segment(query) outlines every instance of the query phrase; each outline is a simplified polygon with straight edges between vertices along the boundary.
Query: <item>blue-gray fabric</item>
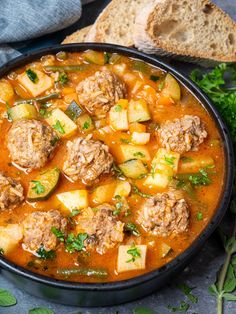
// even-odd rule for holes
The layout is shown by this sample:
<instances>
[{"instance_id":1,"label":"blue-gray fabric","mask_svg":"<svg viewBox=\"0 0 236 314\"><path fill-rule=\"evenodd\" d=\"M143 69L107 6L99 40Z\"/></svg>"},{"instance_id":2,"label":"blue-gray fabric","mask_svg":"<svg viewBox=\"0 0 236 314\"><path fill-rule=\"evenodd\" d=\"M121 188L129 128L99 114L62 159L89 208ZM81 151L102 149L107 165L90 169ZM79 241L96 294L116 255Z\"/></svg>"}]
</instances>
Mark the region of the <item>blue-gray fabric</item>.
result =
<instances>
[{"instance_id":1,"label":"blue-gray fabric","mask_svg":"<svg viewBox=\"0 0 236 314\"><path fill-rule=\"evenodd\" d=\"M60 30L73 24L81 17L81 0L0 0L1 7L0 12L0 65L21 54L9 46L10 43L22 41L34 38Z\"/></svg>"}]
</instances>

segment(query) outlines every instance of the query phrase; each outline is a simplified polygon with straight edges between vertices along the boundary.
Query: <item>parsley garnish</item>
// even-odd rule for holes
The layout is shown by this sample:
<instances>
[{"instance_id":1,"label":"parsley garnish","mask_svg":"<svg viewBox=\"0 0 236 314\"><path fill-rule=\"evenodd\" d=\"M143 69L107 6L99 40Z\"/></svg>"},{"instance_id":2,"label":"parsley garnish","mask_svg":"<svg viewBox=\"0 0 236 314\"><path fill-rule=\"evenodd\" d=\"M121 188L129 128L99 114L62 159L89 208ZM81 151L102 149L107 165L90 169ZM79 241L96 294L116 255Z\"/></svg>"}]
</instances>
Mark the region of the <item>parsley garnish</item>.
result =
<instances>
[{"instance_id":1,"label":"parsley garnish","mask_svg":"<svg viewBox=\"0 0 236 314\"><path fill-rule=\"evenodd\" d=\"M29 69L28 70L27 68L26 73L28 77L32 82L36 84L38 81L39 80L37 75L33 70Z\"/></svg>"},{"instance_id":2,"label":"parsley garnish","mask_svg":"<svg viewBox=\"0 0 236 314\"><path fill-rule=\"evenodd\" d=\"M110 59L110 53L109 55L106 51L104 54L104 63L107 64L109 63Z\"/></svg>"},{"instance_id":3,"label":"parsley garnish","mask_svg":"<svg viewBox=\"0 0 236 314\"><path fill-rule=\"evenodd\" d=\"M212 181L211 180L208 176L208 174L205 169L200 169L199 172L200 173L194 174L189 175L189 181L190 181L192 185L194 185L198 186L203 185L205 186L211 184Z\"/></svg>"},{"instance_id":4,"label":"parsley garnish","mask_svg":"<svg viewBox=\"0 0 236 314\"><path fill-rule=\"evenodd\" d=\"M61 134L65 134L65 131L59 120L57 120L55 125L53 125L51 126Z\"/></svg>"},{"instance_id":5,"label":"parsley garnish","mask_svg":"<svg viewBox=\"0 0 236 314\"><path fill-rule=\"evenodd\" d=\"M120 139L120 140L122 143L129 144L130 142L130 140L129 139L121 138Z\"/></svg>"},{"instance_id":6,"label":"parsley garnish","mask_svg":"<svg viewBox=\"0 0 236 314\"><path fill-rule=\"evenodd\" d=\"M146 155L141 152L136 152L132 155L135 157L139 157L144 158L145 156Z\"/></svg>"},{"instance_id":7,"label":"parsley garnish","mask_svg":"<svg viewBox=\"0 0 236 314\"><path fill-rule=\"evenodd\" d=\"M140 231L138 229L137 225L132 222L127 222L124 227L124 231L132 234L136 236L140 236Z\"/></svg>"},{"instance_id":8,"label":"parsley garnish","mask_svg":"<svg viewBox=\"0 0 236 314\"><path fill-rule=\"evenodd\" d=\"M60 82L63 86L64 85L69 81L67 74L63 72L62 71L59 75L58 81L56 82Z\"/></svg>"},{"instance_id":9,"label":"parsley garnish","mask_svg":"<svg viewBox=\"0 0 236 314\"><path fill-rule=\"evenodd\" d=\"M52 146L55 146L58 142L60 140L58 136L55 136L50 142Z\"/></svg>"},{"instance_id":10,"label":"parsley garnish","mask_svg":"<svg viewBox=\"0 0 236 314\"><path fill-rule=\"evenodd\" d=\"M193 161L193 158L185 156L183 156L180 158L183 163L185 163Z\"/></svg>"},{"instance_id":11,"label":"parsley garnish","mask_svg":"<svg viewBox=\"0 0 236 314\"><path fill-rule=\"evenodd\" d=\"M116 105L114 108L114 109L116 112L120 112L122 110L122 106L120 105Z\"/></svg>"},{"instance_id":12,"label":"parsley garnish","mask_svg":"<svg viewBox=\"0 0 236 314\"><path fill-rule=\"evenodd\" d=\"M52 233L62 242L66 241L65 240L65 236L63 232L57 228L53 226L51 229Z\"/></svg>"},{"instance_id":13,"label":"parsley garnish","mask_svg":"<svg viewBox=\"0 0 236 314\"><path fill-rule=\"evenodd\" d=\"M76 251L81 251L85 248L84 243L84 241L88 238L88 234L86 233L81 233L76 236L72 233L70 233L67 238L66 241L66 250L70 253L74 253Z\"/></svg>"},{"instance_id":14,"label":"parsley garnish","mask_svg":"<svg viewBox=\"0 0 236 314\"><path fill-rule=\"evenodd\" d=\"M141 257L141 254L140 249L135 246L131 247L131 248L127 250L127 253L132 256L131 259L127 260L126 263L134 262L136 259L137 258Z\"/></svg>"},{"instance_id":15,"label":"parsley garnish","mask_svg":"<svg viewBox=\"0 0 236 314\"><path fill-rule=\"evenodd\" d=\"M167 164L171 166L175 165L174 164L174 161L176 158L172 156L173 157L164 156L164 159Z\"/></svg>"},{"instance_id":16,"label":"parsley garnish","mask_svg":"<svg viewBox=\"0 0 236 314\"><path fill-rule=\"evenodd\" d=\"M199 221L203 220L203 213L199 211L198 213L197 211L197 220Z\"/></svg>"},{"instance_id":17,"label":"parsley garnish","mask_svg":"<svg viewBox=\"0 0 236 314\"><path fill-rule=\"evenodd\" d=\"M90 125L91 127L91 121L92 123L91 118L89 118L89 119L85 121L82 128L83 130L86 129L86 130L89 129Z\"/></svg>"},{"instance_id":18,"label":"parsley garnish","mask_svg":"<svg viewBox=\"0 0 236 314\"><path fill-rule=\"evenodd\" d=\"M4 251L3 248L0 248L0 255L4 255Z\"/></svg>"},{"instance_id":19,"label":"parsley garnish","mask_svg":"<svg viewBox=\"0 0 236 314\"><path fill-rule=\"evenodd\" d=\"M42 182L35 180L30 181L35 184L33 188L32 186L32 189L35 190L36 194L41 194L45 192L45 187L40 183Z\"/></svg>"},{"instance_id":20,"label":"parsley garnish","mask_svg":"<svg viewBox=\"0 0 236 314\"><path fill-rule=\"evenodd\" d=\"M47 251L45 250L43 245L41 245L39 249L36 252L42 260L43 259L52 259L56 257L56 254L54 250Z\"/></svg>"}]
</instances>

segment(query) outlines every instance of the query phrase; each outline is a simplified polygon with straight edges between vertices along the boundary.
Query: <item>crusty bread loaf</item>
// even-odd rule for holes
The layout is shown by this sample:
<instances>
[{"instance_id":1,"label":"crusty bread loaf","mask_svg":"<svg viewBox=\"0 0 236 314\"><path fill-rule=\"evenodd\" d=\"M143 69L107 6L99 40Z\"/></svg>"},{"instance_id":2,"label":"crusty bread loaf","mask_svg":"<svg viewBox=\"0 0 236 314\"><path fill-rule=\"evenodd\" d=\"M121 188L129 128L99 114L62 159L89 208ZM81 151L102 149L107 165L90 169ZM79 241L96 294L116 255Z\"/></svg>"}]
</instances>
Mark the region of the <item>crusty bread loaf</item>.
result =
<instances>
[{"instance_id":1,"label":"crusty bread loaf","mask_svg":"<svg viewBox=\"0 0 236 314\"><path fill-rule=\"evenodd\" d=\"M63 40L62 44L76 43L85 42L85 39L91 27L92 26L89 26L82 28L68 36Z\"/></svg>"},{"instance_id":2,"label":"crusty bread loaf","mask_svg":"<svg viewBox=\"0 0 236 314\"><path fill-rule=\"evenodd\" d=\"M138 49L147 53L171 56L181 55L183 59L200 63L204 65L209 65L209 60L220 62L236 62L236 24L230 17L214 4L207 0L156 0L155 3L150 3L137 15L135 23L135 30L133 34L135 45Z\"/></svg>"},{"instance_id":3,"label":"crusty bread loaf","mask_svg":"<svg viewBox=\"0 0 236 314\"><path fill-rule=\"evenodd\" d=\"M102 42L109 43L118 44L126 46L130 46L134 45L132 37L133 29L136 15L141 12L144 6L154 0L112 0L106 8L102 12L98 17L95 23L90 30L86 38L86 42Z\"/></svg>"}]
</instances>

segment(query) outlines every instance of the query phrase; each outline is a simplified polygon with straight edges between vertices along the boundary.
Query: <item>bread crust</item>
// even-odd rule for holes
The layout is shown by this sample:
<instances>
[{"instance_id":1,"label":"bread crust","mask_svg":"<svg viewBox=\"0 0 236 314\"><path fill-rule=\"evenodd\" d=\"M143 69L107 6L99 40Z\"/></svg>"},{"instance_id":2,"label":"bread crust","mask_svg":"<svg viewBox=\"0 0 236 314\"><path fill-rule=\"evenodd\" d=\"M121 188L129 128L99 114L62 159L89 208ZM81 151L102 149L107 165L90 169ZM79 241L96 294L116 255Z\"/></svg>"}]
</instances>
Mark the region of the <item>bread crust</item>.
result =
<instances>
[{"instance_id":1,"label":"bread crust","mask_svg":"<svg viewBox=\"0 0 236 314\"><path fill-rule=\"evenodd\" d=\"M217 50L210 54L210 47L211 43L209 41L209 49L194 49L190 46L188 47L180 42L174 44L169 41L162 38L157 35L158 29L157 25L159 21L157 17L159 14L161 22L163 20L160 13L167 9L167 6L170 1L164 0L156 0L154 4L148 4L136 18L135 25L135 29L133 35L135 45L138 49L147 53L176 57L180 58L185 61L200 63L204 65L210 65L215 64L218 62L236 62L236 44L235 42L231 52L227 53ZM227 25L232 34L236 34L236 23L224 12L214 4L207 0L195 0L198 6L201 6L202 10L208 9L212 12ZM177 0L172 2L177 6L181 1ZM191 4L191 0L187 0L183 2ZM191 30L191 23L188 25ZM220 37L219 40L223 40ZM214 30L209 29L213 32Z\"/></svg>"},{"instance_id":2,"label":"bread crust","mask_svg":"<svg viewBox=\"0 0 236 314\"><path fill-rule=\"evenodd\" d=\"M85 42L86 37L88 33L92 26L91 25L78 30L65 38L62 42L62 44L66 44L75 43Z\"/></svg>"}]
</instances>

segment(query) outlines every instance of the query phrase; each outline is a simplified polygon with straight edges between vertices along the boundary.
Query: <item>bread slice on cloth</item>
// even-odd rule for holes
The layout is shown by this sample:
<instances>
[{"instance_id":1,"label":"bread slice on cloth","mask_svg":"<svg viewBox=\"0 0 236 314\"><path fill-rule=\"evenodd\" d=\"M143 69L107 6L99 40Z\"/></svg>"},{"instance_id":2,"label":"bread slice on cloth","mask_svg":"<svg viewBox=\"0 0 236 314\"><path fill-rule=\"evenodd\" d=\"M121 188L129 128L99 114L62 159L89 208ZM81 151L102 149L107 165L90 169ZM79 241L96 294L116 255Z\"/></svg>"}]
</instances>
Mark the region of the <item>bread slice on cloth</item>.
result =
<instances>
[{"instance_id":1,"label":"bread slice on cloth","mask_svg":"<svg viewBox=\"0 0 236 314\"><path fill-rule=\"evenodd\" d=\"M135 45L138 49L147 53L168 56L179 56L180 59L207 65L214 64L218 62L236 62L236 24L230 17L214 4L207 0L157 0L153 3L149 3L136 17L133 37Z\"/></svg>"},{"instance_id":2,"label":"bread slice on cloth","mask_svg":"<svg viewBox=\"0 0 236 314\"><path fill-rule=\"evenodd\" d=\"M108 5L101 13L87 35L86 40L88 42L100 42L117 44L125 46L133 46L133 31L136 15L142 12L144 6L153 1L154 0L112 0Z\"/></svg>"},{"instance_id":3,"label":"bread slice on cloth","mask_svg":"<svg viewBox=\"0 0 236 314\"><path fill-rule=\"evenodd\" d=\"M75 32L68 36L63 40L62 44L79 43L85 42L85 39L91 27L92 26L87 26Z\"/></svg>"}]
</instances>

